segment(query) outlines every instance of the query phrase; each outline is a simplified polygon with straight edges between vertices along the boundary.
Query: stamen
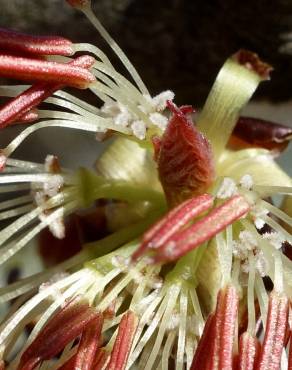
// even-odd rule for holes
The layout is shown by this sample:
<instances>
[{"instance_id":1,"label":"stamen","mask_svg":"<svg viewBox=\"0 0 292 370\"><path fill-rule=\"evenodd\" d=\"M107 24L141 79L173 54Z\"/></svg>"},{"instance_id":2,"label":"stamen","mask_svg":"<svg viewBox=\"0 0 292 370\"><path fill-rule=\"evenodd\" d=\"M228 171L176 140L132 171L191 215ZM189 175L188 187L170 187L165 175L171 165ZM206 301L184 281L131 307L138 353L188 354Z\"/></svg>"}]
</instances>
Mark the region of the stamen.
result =
<instances>
[{"instance_id":1,"label":"stamen","mask_svg":"<svg viewBox=\"0 0 292 370\"><path fill-rule=\"evenodd\" d=\"M35 80L62 84L83 89L88 87L95 79L93 75L87 70L83 68L66 64L42 60L32 59L1 54L0 59L0 76L5 77L28 81Z\"/></svg>"},{"instance_id":2,"label":"stamen","mask_svg":"<svg viewBox=\"0 0 292 370\"><path fill-rule=\"evenodd\" d=\"M60 83L52 84L39 83L34 85L22 93L2 107L0 111L0 128L3 128L17 120L21 119L22 121L25 120L26 122L30 119L34 119L36 118L31 109L37 106L44 100L50 96L56 91L64 87ZM91 67L95 61L95 59L89 56L82 56L75 59L68 63L68 65L87 69Z\"/></svg>"},{"instance_id":3,"label":"stamen","mask_svg":"<svg viewBox=\"0 0 292 370\"><path fill-rule=\"evenodd\" d=\"M286 329L288 320L288 316L289 302L287 297L283 294L278 293L274 291L270 294L269 303L268 313L267 318L267 325L264 339L261 352L259 358L257 366L258 370L278 370L280 367L281 358L282 354L285 337Z\"/></svg>"},{"instance_id":4,"label":"stamen","mask_svg":"<svg viewBox=\"0 0 292 370\"><path fill-rule=\"evenodd\" d=\"M161 261L174 260L200 245L210 239L235 221L247 214L250 209L249 203L240 195L236 195L221 205L215 208L207 215L193 225L178 233L168 240L168 242L158 249L154 258L156 262Z\"/></svg>"},{"instance_id":5,"label":"stamen","mask_svg":"<svg viewBox=\"0 0 292 370\"><path fill-rule=\"evenodd\" d=\"M128 311L123 317L120 323L117 336L114 345L111 355L110 361L107 367L107 370L123 370L126 368L127 362L128 357L131 350L132 345L134 337L138 323L138 318L133 311Z\"/></svg>"},{"instance_id":6,"label":"stamen","mask_svg":"<svg viewBox=\"0 0 292 370\"><path fill-rule=\"evenodd\" d=\"M101 338L101 331L103 323L103 314L96 314L96 317L91 320L87 325L83 331L76 355L71 359L68 361L70 362L67 370L74 369L91 370L94 362L95 362L96 353L100 344Z\"/></svg>"},{"instance_id":7,"label":"stamen","mask_svg":"<svg viewBox=\"0 0 292 370\"><path fill-rule=\"evenodd\" d=\"M102 348L97 351L97 352L95 361L93 367L94 370L101 370L105 369L105 366L109 360L109 359L110 354L109 353L106 349ZM70 370L72 369L67 369Z\"/></svg>"},{"instance_id":8,"label":"stamen","mask_svg":"<svg viewBox=\"0 0 292 370\"><path fill-rule=\"evenodd\" d=\"M93 320L96 320L98 313L86 303L73 300L66 305L61 311L56 314L42 330L36 338L25 351L21 357L18 369L28 370L32 369L43 360L48 360L59 353L64 348L66 344L70 342L78 336L83 330L86 325Z\"/></svg>"},{"instance_id":9,"label":"stamen","mask_svg":"<svg viewBox=\"0 0 292 370\"><path fill-rule=\"evenodd\" d=\"M176 207L172 210L163 218L155 224L144 234L142 239L142 243L138 249L132 256L133 261L143 254L147 248L158 248L165 244L169 238L173 236L178 230L189 222L193 218L197 217L197 216L211 207L213 203L213 196L206 194L187 200Z\"/></svg>"},{"instance_id":10,"label":"stamen","mask_svg":"<svg viewBox=\"0 0 292 370\"><path fill-rule=\"evenodd\" d=\"M257 362L258 354L259 356L260 346L261 348L259 341L248 332L246 332L241 335L239 343L239 370L254 370Z\"/></svg>"},{"instance_id":11,"label":"stamen","mask_svg":"<svg viewBox=\"0 0 292 370\"><path fill-rule=\"evenodd\" d=\"M233 345L235 333L235 326L238 309L238 296L236 290L233 286L227 286L218 293L217 305L215 315L215 327L213 339L214 343L211 348L210 359L210 368L225 369L232 369L233 353Z\"/></svg>"},{"instance_id":12,"label":"stamen","mask_svg":"<svg viewBox=\"0 0 292 370\"><path fill-rule=\"evenodd\" d=\"M141 78L134 67L125 54L115 41L112 38L93 13L90 7L90 0L69 0L68 2L72 4L82 10L87 17L112 49L116 54L129 72L135 82L139 88L142 94L149 96L150 95L146 87Z\"/></svg>"},{"instance_id":13,"label":"stamen","mask_svg":"<svg viewBox=\"0 0 292 370\"><path fill-rule=\"evenodd\" d=\"M208 365L209 365L211 360L210 355L210 351L212 347L212 344L214 340L215 328L215 315L211 314L208 318L205 325L204 330L201 336L200 340L196 349L192 364L190 370L204 370L208 369ZM205 349L209 349L208 351Z\"/></svg>"},{"instance_id":14,"label":"stamen","mask_svg":"<svg viewBox=\"0 0 292 370\"><path fill-rule=\"evenodd\" d=\"M0 28L0 48L11 51L29 53L37 55L60 55L69 56L74 54L71 41L62 37L54 36L35 36L26 34L11 30Z\"/></svg>"}]
</instances>

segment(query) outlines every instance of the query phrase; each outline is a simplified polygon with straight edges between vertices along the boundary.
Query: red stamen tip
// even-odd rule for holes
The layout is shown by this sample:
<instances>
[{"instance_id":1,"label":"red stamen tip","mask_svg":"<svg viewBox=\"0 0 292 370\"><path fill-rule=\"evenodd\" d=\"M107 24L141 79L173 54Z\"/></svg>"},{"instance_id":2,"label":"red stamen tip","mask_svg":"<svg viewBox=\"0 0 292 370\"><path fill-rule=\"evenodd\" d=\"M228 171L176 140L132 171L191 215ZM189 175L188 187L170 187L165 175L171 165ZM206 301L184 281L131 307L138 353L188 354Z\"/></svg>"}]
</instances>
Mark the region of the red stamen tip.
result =
<instances>
[{"instance_id":1,"label":"red stamen tip","mask_svg":"<svg viewBox=\"0 0 292 370\"><path fill-rule=\"evenodd\" d=\"M58 313L54 315L22 355L19 363L18 370L29 370L33 369L44 360L48 360L52 358L65 348L64 347L82 333L89 323L100 318L100 314L83 301L77 301L76 299L67 303L65 307L61 309Z\"/></svg>"},{"instance_id":2,"label":"red stamen tip","mask_svg":"<svg viewBox=\"0 0 292 370\"><path fill-rule=\"evenodd\" d=\"M134 312L128 311L123 317L120 323L118 332L111 355L110 361L108 367L107 365L107 370L124 370L127 364L127 361L131 348L134 337L138 323L138 318Z\"/></svg>"},{"instance_id":3,"label":"red stamen tip","mask_svg":"<svg viewBox=\"0 0 292 370\"><path fill-rule=\"evenodd\" d=\"M156 249L160 247L168 241L179 229L185 225L191 220L210 208L213 204L214 199L211 195L207 194L203 194L203 195L187 200L176 207L172 210L164 217L156 223L143 235L142 242L140 246L136 252L132 255L133 261L139 257L147 250L152 249Z\"/></svg>"},{"instance_id":4,"label":"red stamen tip","mask_svg":"<svg viewBox=\"0 0 292 370\"><path fill-rule=\"evenodd\" d=\"M247 332L246 332L241 335L239 343L239 370L254 370L258 355L261 347L260 348L260 343L257 338L256 338L252 336Z\"/></svg>"},{"instance_id":5,"label":"red stamen tip","mask_svg":"<svg viewBox=\"0 0 292 370\"><path fill-rule=\"evenodd\" d=\"M72 47L72 42L69 40L61 37L55 36L35 36L26 34L11 30L0 28L0 48L6 50L16 52L22 52L37 55L60 55L69 56L74 54L74 51Z\"/></svg>"},{"instance_id":6,"label":"red stamen tip","mask_svg":"<svg viewBox=\"0 0 292 370\"><path fill-rule=\"evenodd\" d=\"M167 242L157 249L157 253L154 258L156 262L176 260L191 250L199 246L203 243L209 240L228 226L248 213L250 209L250 205L242 195L235 195L224 203L210 211L207 215L192 225L177 233L173 237L168 239Z\"/></svg>"},{"instance_id":7,"label":"red stamen tip","mask_svg":"<svg viewBox=\"0 0 292 370\"><path fill-rule=\"evenodd\" d=\"M273 291L270 295L266 330L261 352L259 358L256 369L261 370L276 370L280 369L280 365L282 353L284 345L286 330L288 319L289 301L287 297L283 294Z\"/></svg>"},{"instance_id":8,"label":"red stamen tip","mask_svg":"<svg viewBox=\"0 0 292 370\"><path fill-rule=\"evenodd\" d=\"M0 55L0 76L5 77L28 81L45 81L45 82L62 84L73 87L82 88L86 88L96 79L87 69L72 65L42 60L19 57L8 55Z\"/></svg>"}]
</instances>

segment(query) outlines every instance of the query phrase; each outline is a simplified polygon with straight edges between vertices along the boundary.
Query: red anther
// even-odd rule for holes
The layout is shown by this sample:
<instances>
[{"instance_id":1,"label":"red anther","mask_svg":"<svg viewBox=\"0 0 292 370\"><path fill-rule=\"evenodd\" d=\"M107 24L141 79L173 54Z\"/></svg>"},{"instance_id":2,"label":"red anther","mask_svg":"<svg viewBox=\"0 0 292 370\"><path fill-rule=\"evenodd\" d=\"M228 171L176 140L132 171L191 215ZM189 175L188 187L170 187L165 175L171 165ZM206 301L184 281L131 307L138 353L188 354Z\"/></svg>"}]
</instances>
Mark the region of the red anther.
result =
<instances>
[{"instance_id":1,"label":"red anther","mask_svg":"<svg viewBox=\"0 0 292 370\"><path fill-rule=\"evenodd\" d=\"M215 318L214 314L213 314L208 317L208 318L205 324L204 330L197 347L195 353L192 364L190 370L209 370L210 354L210 349L212 348L212 344L214 340L215 322Z\"/></svg>"},{"instance_id":2,"label":"red anther","mask_svg":"<svg viewBox=\"0 0 292 370\"><path fill-rule=\"evenodd\" d=\"M23 33L11 30L0 28L0 49L9 50L8 51L29 53L37 55L58 55L69 56L74 54L74 51L72 47L72 42L69 40L61 37L55 36L38 36L30 35Z\"/></svg>"},{"instance_id":3,"label":"red anther","mask_svg":"<svg viewBox=\"0 0 292 370\"><path fill-rule=\"evenodd\" d=\"M20 124L31 123L37 120L39 116L38 111L34 108L25 113L18 118L18 122L14 122L17 124L18 123ZM0 117L1 115L1 109L0 111Z\"/></svg>"},{"instance_id":4,"label":"red anther","mask_svg":"<svg viewBox=\"0 0 292 370\"><path fill-rule=\"evenodd\" d=\"M110 361L107 367L107 370L124 370L127 364L128 357L130 352L133 340L136 330L138 323L138 318L134 312L128 311L123 317L120 323L117 335L111 355Z\"/></svg>"},{"instance_id":5,"label":"red anther","mask_svg":"<svg viewBox=\"0 0 292 370\"><path fill-rule=\"evenodd\" d=\"M80 342L78 348L77 353L64 364L59 370L80 370L78 369L87 370L91 370L95 361L97 350L100 345L101 333L103 322L103 314L97 314L95 318L91 321L90 321L82 334Z\"/></svg>"},{"instance_id":6,"label":"red anther","mask_svg":"<svg viewBox=\"0 0 292 370\"><path fill-rule=\"evenodd\" d=\"M160 145L156 145L156 148L160 147L159 153L156 151L155 156L157 160L159 176L165 193L169 203L172 206L177 204L184 200L193 196L203 194L212 182L215 174L213 157L211 148L208 141L196 128L188 115L184 114L184 109L182 110L177 107L172 103L168 101L168 107L173 113L168 125L162 137Z\"/></svg>"},{"instance_id":7,"label":"red anther","mask_svg":"<svg viewBox=\"0 0 292 370\"><path fill-rule=\"evenodd\" d=\"M60 311L52 317L46 326L42 330L36 338L25 351L22 355L19 363L18 370L31 370L38 366L43 360L49 360L63 350L66 345L80 335L88 324L92 321L100 317L96 310L88 305L88 303L81 301L72 300Z\"/></svg>"},{"instance_id":8,"label":"red anther","mask_svg":"<svg viewBox=\"0 0 292 370\"><path fill-rule=\"evenodd\" d=\"M292 333L290 330L290 337L289 352L288 365L288 369L286 370L292 370L292 347L291 342L292 344L291 340L292 342Z\"/></svg>"},{"instance_id":9,"label":"red anther","mask_svg":"<svg viewBox=\"0 0 292 370\"><path fill-rule=\"evenodd\" d=\"M238 370L253 370L257 361L257 358L259 354L260 348L260 343L257 338L253 337L252 335L247 332L246 332L241 335L239 343L239 363Z\"/></svg>"},{"instance_id":10,"label":"red anther","mask_svg":"<svg viewBox=\"0 0 292 370\"><path fill-rule=\"evenodd\" d=\"M158 248L165 244L169 238L173 236L179 229L187 224L192 218L196 217L202 213L210 208L213 204L214 198L208 194L204 194L191 199L189 199L179 205L172 210L164 217L156 223L143 235L142 242L140 246L136 252L132 256L133 260L137 259L142 254L149 248Z\"/></svg>"},{"instance_id":11,"label":"red anther","mask_svg":"<svg viewBox=\"0 0 292 370\"><path fill-rule=\"evenodd\" d=\"M257 118L245 117L240 117L233 131L231 139L229 145L236 148L252 146L256 147L260 147L280 152L286 148L292 138L292 128L287 126L263 120Z\"/></svg>"},{"instance_id":12,"label":"red anther","mask_svg":"<svg viewBox=\"0 0 292 370\"><path fill-rule=\"evenodd\" d=\"M166 243L156 250L157 254L153 257L155 262L176 260L178 258L207 241L231 224L248 213L250 209L250 205L242 195L235 195L224 203L210 211L206 216L187 228L177 233L172 237L168 239Z\"/></svg>"},{"instance_id":13,"label":"red anther","mask_svg":"<svg viewBox=\"0 0 292 370\"><path fill-rule=\"evenodd\" d=\"M217 370L221 369L228 370L232 370L233 358L233 346L238 309L238 295L235 287L231 286L227 286L218 293L217 304L215 315L215 324L213 344L210 349L210 370Z\"/></svg>"},{"instance_id":14,"label":"red anther","mask_svg":"<svg viewBox=\"0 0 292 370\"><path fill-rule=\"evenodd\" d=\"M100 348L97 352L94 364L92 368L92 370L100 370L105 369L105 365L108 361L110 356L110 353L103 348Z\"/></svg>"},{"instance_id":15,"label":"red anther","mask_svg":"<svg viewBox=\"0 0 292 370\"><path fill-rule=\"evenodd\" d=\"M267 317L267 321L265 335L262 347L256 369L259 370L279 370L280 368L281 358L284 345L285 336L288 319L289 300L285 295L274 291L270 294L269 301L269 305Z\"/></svg>"},{"instance_id":16,"label":"red anther","mask_svg":"<svg viewBox=\"0 0 292 370\"><path fill-rule=\"evenodd\" d=\"M10 55L2 55L0 57L0 76L5 77L28 81L41 81L51 83L56 83L78 88L87 88L95 79L94 77L87 69L67 64L43 60L28 58L18 57Z\"/></svg>"},{"instance_id":17,"label":"red anther","mask_svg":"<svg viewBox=\"0 0 292 370\"><path fill-rule=\"evenodd\" d=\"M38 105L43 101L50 96L56 91L63 88L63 85L58 83L54 84L49 84L41 82L33 85L3 106L0 110L0 128L3 128L12 123L16 121L20 121L20 123L26 123L31 122L33 118L37 119L37 116L33 117L32 113L32 109ZM68 65L84 68L90 68L94 64L95 60L93 57L85 55L86 56L80 56L68 63ZM31 121L27 120L31 117ZM31 113L29 116L29 111Z\"/></svg>"}]
</instances>

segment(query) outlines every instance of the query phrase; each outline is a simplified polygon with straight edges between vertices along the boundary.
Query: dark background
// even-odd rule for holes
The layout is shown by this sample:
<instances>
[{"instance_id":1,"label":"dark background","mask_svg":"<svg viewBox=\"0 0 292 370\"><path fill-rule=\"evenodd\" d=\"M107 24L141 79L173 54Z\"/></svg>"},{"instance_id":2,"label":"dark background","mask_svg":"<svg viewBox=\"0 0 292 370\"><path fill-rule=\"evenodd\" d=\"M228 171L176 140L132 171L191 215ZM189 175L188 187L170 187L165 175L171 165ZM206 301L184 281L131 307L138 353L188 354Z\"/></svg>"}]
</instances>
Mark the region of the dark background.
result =
<instances>
[{"instance_id":1,"label":"dark background","mask_svg":"<svg viewBox=\"0 0 292 370\"><path fill-rule=\"evenodd\" d=\"M284 42L281 35L292 30L292 0L248 0L244 1L220 0L211 1L181 0L93 0L95 12L104 25L124 50L138 70L152 94L170 88L176 92L176 99L178 103L201 105L204 101L217 72L227 57L240 48L246 48L258 53L262 59L273 65L275 69L270 83L262 84L256 96L281 101L291 98L292 74L292 56L278 52ZM43 34L58 34L69 37L77 42L85 41L93 43L104 49L106 47L93 28L81 14L68 6L64 0L0 0L0 25L8 27Z\"/></svg>"}]
</instances>

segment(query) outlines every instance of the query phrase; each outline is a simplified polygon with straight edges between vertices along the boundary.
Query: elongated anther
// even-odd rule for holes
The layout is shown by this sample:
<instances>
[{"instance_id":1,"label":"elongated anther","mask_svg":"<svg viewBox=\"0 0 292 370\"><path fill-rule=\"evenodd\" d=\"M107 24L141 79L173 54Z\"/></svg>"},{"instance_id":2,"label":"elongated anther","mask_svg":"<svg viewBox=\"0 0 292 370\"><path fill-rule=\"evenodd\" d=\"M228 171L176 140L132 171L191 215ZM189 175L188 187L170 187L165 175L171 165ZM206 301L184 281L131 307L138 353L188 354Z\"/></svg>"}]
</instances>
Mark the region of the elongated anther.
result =
<instances>
[{"instance_id":1,"label":"elongated anther","mask_svg":"<svg viewBox=\"0 0 292 370\"><path fill-rule=\"evenodd\" d=\"M171 237L182 227L186 225L191 219L198 216L203 212L208 210L213 204L214 199L210 194L205 194L185 201L176 207L172 210L164 217L155 224L143 235L142 242L140 246L137 251L132 255L133 261L140 256L149 248L158 248L164 244Z\"/></svg>"},{"instance_id":2,"label":"elongated anther","mask_svg":"<svg viewBox=\"0 0 292 370\"><path fill-rule=\"evenodd\" d=\"M51 83L57 83L78 88L87 88L95 79L94 77L87 69L67 64L49 61L26 58L9 55L0 55L0 76L5 77L28 81L43 81Z\"/></svg>"},{"instance_id":3,"label":"elongated anther","mask_svg":"<svg viewBox=\"0 0 292 370\"><path fill-rule=\"evenodd\" d=\"M246 332L241 335L239 342L239 363L238 370L254 370L258 355L259 355L260 347L260 343L257 338L253 337L250 333Z\"/></svg>"},{"instance_id":4,"label":"elongated anther","mask_svg":"<svg viewBox=\"0 0 292 370\"><path fill-rule=\"evenodd\" d=\"M288 370L292 370L292 347L291 343L292 337L292 333L290 330L290 339L289 350L288 365Z\"/></svg>"},{"instance_id":5,"label":"elongated anther","mask_svg":"<svg viewBox=\"0 0 292 370\"><path fill-rule=\"evenodd\" d=\"M110 353L106 350L103 348L99 348L96 354L95 361L93 365L92 370L100 370L105 369L105 366L109 359L110 355Z\"/></svg>"},{"instance_id":6,"label":"elongated anther","mask_svg":"<svg viewBox=\"0 0 292 370\"><path fill-rule=\"evenodd\" d=\"M18 370L31 370L38 366L43 360L49 360L63 350L66 345L80 335L89 322L99 317L99 313L89 306L87 302L81 301L71 300L64 308L51 318L47 325L44 327L36 338L25 351L22 355L19 363Z\"/></svg>"},{"instance_id":7,"label":"elongated anther","mask_svg":"<svg viewBox=\"0 0 292 370\"><path fill-rule=\"evenodd\" d=\"M279 370L280 368L281 358L284 344L286 329L288 321L289 300L284 294L273 291L270 295L269 300L269 304L267 318L267 324L263 343L256 369L259 370Z\"/></svg>"},{"instance_id":8,"label":"elongated anther","mask_svg":"<svg viewBox=\"0 0 292 370\"><path fill-rule=\"evenodd\" d=\"M133 340L136 330L138 323L138 317L132 311L128 311L123 317L120 323L117 335L111 355L110 361L107 367L107 370L124 370L127 364L128 357L130 352Z\"/></svg>"},{"instance_id":9,"label":"elongated anther","mask_svg":"<svg viewBox=\"0 0 292 370\"><path fill-rule=\"evenodd\" d=\"M24 124L33 122L37 120L39 116L37 109L31 108L33 109L31 109L19 117L17 122L14 123L19 124ZM0 111L0 116L1 114L1 109Z\"/></svg>"},{"instance_id":10,"label":"elongated anther","mask_svg":"<svg viewBox=\"0 0 292 370\"><path fill-rule=\"evenodd\" d=\"M171 238L161 247L157 249L157 253L154 257L155 262L175 260L213 237L235 221L247 214L250 209L250 205L242 195L236 195L211 211L203 218L187 228L176 234Z\"/></svg>"},{"instance_id":11,"label":"elongated anther","mask_svg":"<svg viewBox=\"0 0 292 370\"><path fill-rule=\"evenodd\" d=\"M3 128L12 123L19 120L19 123L26 123L31 122L37 118L37 113L33 114L32 108L36 107L38 105L43 101L50 96L56 91L60 89L64 86L58 83L49 83L41 82L35 84L23 92L3 106L0 110L0 128ZM76 58L68 63L69 65L74 66L85 68L90 68L94 64L95 60L93 57L85 55Z\"/></svg>"},{"instance_id":12,"label":"elongated anther","mask_svg":"<svg viewBox=\"0 0 292 370\"><path fill-rule=\"evenodd\" d=\"M38 36L30 35L12 30L0 28L0 49L12 51L17 52L23 52L38 55L56 55L69 56L74 54L74 50L72 46L72 42L66 38L55 36Z\"/></svg>"},{"instance_id":13,"label":"elongated anther","mask_svg":"<svg viewBox=\"0 0 292 370\"><path fill-rule=\"evenodd\" d=\"M229 285L222 289L221 290L218 295L215 316L215 320L214 341L210 352L210 370L217 370L221 369L228 370L232 370L233 356L233 346L235 331L235 326L237 321L238 307L238 295L235 287Z\"/></svg>"},{"instance_id":14,"label":"elongated anther","mask_svg":"<svg viewBox=\"0 0 292 370\"><path fill-rule=\"evenodd\" d=\"M103 324L103 315L99 313L94 319L90 321L82 334L81 340L78 349L77 353L75 357L74 365L73 369L91 370L94 362L97 350L100 345L101 337L101 332Z\"/></svg>"},{"instance_id":15,"label":"elongated anther","mask_svg":"<svg viewBox=\"0 0 292 370\"><path fill-rule=\"evenodd\" d=\"M197 347L194 356L190 370L209 370L210 354L210 350L213 344L215 331L215 315L211 314L208 318L205 324L204 330Z\"/></svg>"}]
</instances>

